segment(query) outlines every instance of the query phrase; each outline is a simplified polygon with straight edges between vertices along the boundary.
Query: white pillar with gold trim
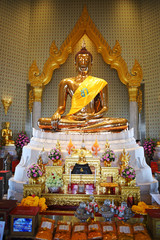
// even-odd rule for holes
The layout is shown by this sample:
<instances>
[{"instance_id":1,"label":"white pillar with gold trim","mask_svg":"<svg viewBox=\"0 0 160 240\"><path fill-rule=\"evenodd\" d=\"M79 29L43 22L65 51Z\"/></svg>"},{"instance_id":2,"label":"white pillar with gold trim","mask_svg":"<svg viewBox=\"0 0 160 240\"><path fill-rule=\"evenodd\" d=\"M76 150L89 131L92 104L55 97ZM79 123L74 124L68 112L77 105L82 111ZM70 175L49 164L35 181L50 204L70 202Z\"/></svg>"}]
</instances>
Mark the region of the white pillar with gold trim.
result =
<instances>
[{"instance_id":1,"label":"white pillar with gold trim","mask_svg":"<svg viewBox=\"0 0 160 240\"><path fill-rule=\"evenodd\" d=\"M134 128L134 135L135 139L138 139L139 137L139 126L138 128L139 118L138 105L137 100L138 92L138 88L137 86L133 87L135 86L130 86L128 87L129 97L129 103L130 101L129 108L129 129Z\"/></svg>"},{"instance_id":2,"label":"white pillar with gold trim","mask_svg":"<svg viewBox=\"0 0 160 240\"><path fill-rule=\"evenodd\" d=\"M41 118L41 103L42 97L43 87L42 85L40 86L32 86L32 87L30 91L30 111L32 111L32 127L36 129L40 129L39 128L37 124L39 118Z\"/></svg>"}]
</instances>

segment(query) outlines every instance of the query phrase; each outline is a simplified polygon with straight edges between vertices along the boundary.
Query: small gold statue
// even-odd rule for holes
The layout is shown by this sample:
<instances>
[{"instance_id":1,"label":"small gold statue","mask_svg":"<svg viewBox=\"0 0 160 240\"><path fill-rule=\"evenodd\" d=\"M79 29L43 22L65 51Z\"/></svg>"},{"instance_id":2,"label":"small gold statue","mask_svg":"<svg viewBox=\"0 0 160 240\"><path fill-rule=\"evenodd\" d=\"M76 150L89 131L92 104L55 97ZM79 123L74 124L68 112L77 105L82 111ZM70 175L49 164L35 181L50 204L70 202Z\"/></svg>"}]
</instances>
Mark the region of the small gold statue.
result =
<instances>
[{"instance_id":1,"label":"small gold statue","mask_svg":"<svg viewBox=\"0 0 160 240\"><path fill-rule=\"evenodd\" d=\"M44 174L45 173L45 169L42 158L40 155L37 161L37 163L42 170Z\"/></svg>"},{"instance_id":2,"label":"small gold statue","mask_svg":"<svg viewBox=\"0 0 160 240\"><path fill-rule=\"evenodd\" d=\"M15 143L12 139L12 131L10 128L9 130L10 122L5 122L6 128L4 129L2 129L2 139L3 137L2 144L4 146L14 146L14 142Z\"/></svg>"},{"instance_id":3,"label":"small gold statue","mask_svg":"<svg viewBox=\"0 0 160 240\"><path fill-rule=\"evenodd\" d=\"M84 140L82 140L82 144L80 149L72 149L72 152L71 157L75 157L82 156L82 154L86 157L92 157L93 156L91 151L87 149L86 149L85 145Z\"/></svg>"},{"instance_id":4,"label":"small gold statue","mask_svg":"<svg viewBox=\"0 0 160 240\"><path fill-rule=\"evenodd\" d=\"M122 171L122 170L126 168L128 165L129 160L130 162L130 157L128 152L127 155L125 149L123 149L123 151L120 156L120 163L121 161L120 170L120 175Z\"/></svg>"},{"instance_id":5,"label":"small gold statue","mask_svg":"<svg viewBox=\"0 0 160 240\"><path fill-rule=\"evenodd\" d=\"M79 153L79 159L78 164L85 164L86 162L85 151L86 150L82 149L81 150Z\"/></svg>"}]
</instances>

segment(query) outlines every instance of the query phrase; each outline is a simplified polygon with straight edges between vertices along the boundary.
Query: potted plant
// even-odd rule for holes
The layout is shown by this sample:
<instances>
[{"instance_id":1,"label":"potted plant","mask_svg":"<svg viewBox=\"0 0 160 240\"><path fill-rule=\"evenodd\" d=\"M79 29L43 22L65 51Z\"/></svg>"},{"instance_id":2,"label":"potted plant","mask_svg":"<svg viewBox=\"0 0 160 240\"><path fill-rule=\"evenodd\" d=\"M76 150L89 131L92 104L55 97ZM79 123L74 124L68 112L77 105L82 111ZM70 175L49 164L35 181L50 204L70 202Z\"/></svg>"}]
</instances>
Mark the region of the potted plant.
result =
<instances>
[{"instance_id":1,"label":"potted plant","mask_svg":"<svg viewBox=\"0 0 160 240\"><path fill-rule=\"evenodd\" d=\"M51 193L59 192L61 187L63 186L63 181L61 177L55 172L52 172L46 180L45 184L48 188Z\"/></svg>"},{"instance_id":2,"label":"potted plant","mask_svg":"<svg viewBox=\"0 0 160 240\"><path fill-rule=\"evenodd\" d=\"M145 154L150 161L154 159L153 158L155 150L156 145L156 141L150 138L147 139L146 138L143 145Z\"/></svg>"},{"instance_id":3,"label":"potted plant","mask_svg":"<svg viewBox=\"0 0 160 240\"><path fill-rule=\"evenodd\" d=\"M51 149L48 155L49 158L53 161L53 165L61 165L62 160L62 156L60 150L56 148L52 148L54 149Z\"/></svg>"},{"instance_id":4,"label":"potted plant","mask_svg":"<svg viewBox=\"0 0 160 240\"><path fill-rule=\"evenodd\" d=\"M111 162L115 161L116 156L114 152L114 151L109 148L106 148L104 153L102 155L100 160L105 163L104 164L104 165L110 167L111 166Z\"/></svg>"},{"instance_id":5,"label":"potted plant","mask_svg":"<svg viewBox=\"0 0 160 240\"><path fill-rule=\"evenodd\" d=\"M122 170L121 175L125 180L126 181L126 185L129 185L131 181L135 179L136 178L136 174L134 169L130 166L127 166L126 168Z\"/></svg>"},{"instance_id":6,"label":"potted plant","mask_svg":"<svg viewBox=\"0 0 160 240\"><path fill-rule=\"evenodd\" d=\"M27 176L29 179L30 184L38 183L37 182L38 178L42 176L43 175L43 171L42 170L38 164L33 164L28 168L27 172Z\"/></svg>"},{"instance_id":7,"label":"potted plant","mask_svg":"<svg viewBox=\"0 0 160 240\"><path fill-rule=\"evenodd\" d=\"M18 159L20 160L22 152L22 148L27 145L30 141L28 137L25 132L21 131L23 132L18 133L18 134L17 138L15 142L16 150L18 155Z\"/></svg>"}]
</instances>

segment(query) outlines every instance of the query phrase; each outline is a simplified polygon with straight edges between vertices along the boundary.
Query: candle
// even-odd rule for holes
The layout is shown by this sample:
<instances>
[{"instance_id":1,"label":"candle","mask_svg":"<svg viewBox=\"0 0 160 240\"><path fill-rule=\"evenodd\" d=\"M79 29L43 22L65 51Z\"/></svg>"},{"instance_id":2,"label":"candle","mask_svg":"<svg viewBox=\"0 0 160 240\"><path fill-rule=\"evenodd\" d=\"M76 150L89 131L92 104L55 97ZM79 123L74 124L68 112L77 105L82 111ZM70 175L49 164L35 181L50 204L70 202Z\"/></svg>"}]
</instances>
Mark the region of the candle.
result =
<instances>
[{"instance_id":1,"label":"candle","mask_svg":"<svg viewBox=\"0 0 160 240\"><path fill-rule=\"evenodd\" d=\"M70 174L69 179L69 183L71 186L71 167L70 169Z\"/></svg>"},{"instance_id":2,"label":"candle","mask_svg":"<svg viewBox=\"0 0 160 240\"><path fill-rule=\"evenodd\" d=\"M95 186L96 184L96 170L95 168L95 172L94 181Z\"/></svg>"}]
</instances>

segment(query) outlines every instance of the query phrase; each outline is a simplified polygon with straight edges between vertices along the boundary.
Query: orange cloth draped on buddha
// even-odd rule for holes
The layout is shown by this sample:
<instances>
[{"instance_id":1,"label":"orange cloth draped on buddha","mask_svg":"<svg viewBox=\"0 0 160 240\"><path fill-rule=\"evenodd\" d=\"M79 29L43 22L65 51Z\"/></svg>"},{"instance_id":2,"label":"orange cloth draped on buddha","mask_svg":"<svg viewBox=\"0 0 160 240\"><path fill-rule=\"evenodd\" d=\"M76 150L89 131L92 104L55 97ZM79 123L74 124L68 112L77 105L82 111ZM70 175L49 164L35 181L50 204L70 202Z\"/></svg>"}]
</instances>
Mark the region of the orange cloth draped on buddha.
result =
<instances>
[{"instance_id":1,"label":"orange cloth draped on buddha","mask_svg":"<svg viewBox=\"0 0 160 240\"><path fill-rule=\"evenodd\" d=\"M73 114L79 111L88 104L91 100L95 98L95 97L107 84L107 82L105 80L98 78L90 76L88 76L81 84L75 92L72 98L71 108L69 113L67 114L69 115Z\"/></svg>"}]
</instances>

